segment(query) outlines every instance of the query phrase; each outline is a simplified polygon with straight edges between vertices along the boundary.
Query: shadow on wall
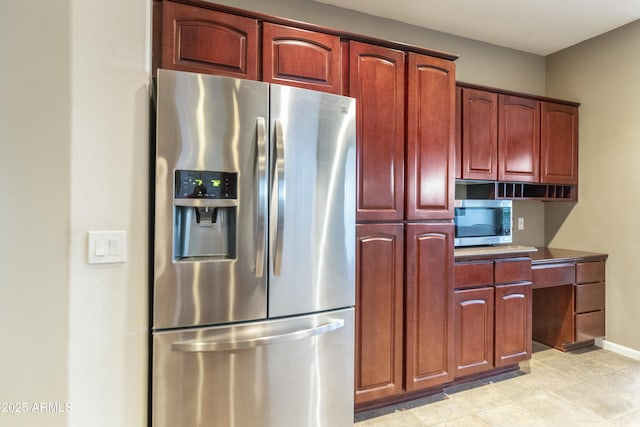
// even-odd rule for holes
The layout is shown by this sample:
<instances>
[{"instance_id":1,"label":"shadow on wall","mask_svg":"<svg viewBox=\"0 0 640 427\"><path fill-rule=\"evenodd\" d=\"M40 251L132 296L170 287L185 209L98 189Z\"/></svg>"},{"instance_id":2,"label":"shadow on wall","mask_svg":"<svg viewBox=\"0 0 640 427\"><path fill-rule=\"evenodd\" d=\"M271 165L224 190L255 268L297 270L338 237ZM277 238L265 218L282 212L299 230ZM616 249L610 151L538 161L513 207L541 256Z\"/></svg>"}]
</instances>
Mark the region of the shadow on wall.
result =
<instances>
[{"instance_id":1,"label":"shadow on wall","mask_svg":"<svg viewBox=\"0 0 640 427\"><path fill-rule=\"evenodd\" d=\"M577 203L578 202L572 202L565 201L561 202L545 202L545 244L547 247L554 238L562 226Z\"/></svg>"}]
</instances>

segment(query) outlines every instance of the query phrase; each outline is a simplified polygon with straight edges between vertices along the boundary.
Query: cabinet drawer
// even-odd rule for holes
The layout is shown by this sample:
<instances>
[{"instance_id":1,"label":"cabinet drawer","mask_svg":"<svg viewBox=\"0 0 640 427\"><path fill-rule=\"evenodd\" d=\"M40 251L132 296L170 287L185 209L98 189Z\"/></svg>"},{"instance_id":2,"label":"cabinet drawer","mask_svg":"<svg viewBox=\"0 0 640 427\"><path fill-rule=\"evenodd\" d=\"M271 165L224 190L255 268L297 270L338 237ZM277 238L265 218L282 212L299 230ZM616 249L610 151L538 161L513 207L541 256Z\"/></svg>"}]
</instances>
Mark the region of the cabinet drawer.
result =
<instances>
[{"instance_id":1,"label":"cabinet drawer","mask_svg":"<svg viewBox=\"0 0 640 427\"><path fill-rule=\"evenodd\" d=\"M597 262L576 263L576 283L584 283L601 282L605 280L605 261L595 261Z\"/></svg>"},{"instance_id":2,"label":"cabinet drawer","mask_svg":"<svg viewBox=\"0 0 640 427\"><path fill-rule=\"evenodd\" d=\"M604 281L599 283L585 284L575 286L575 309L576 313L581 313L605 309L605 285Z\"/></svg>"},{"instance_id":3,"label":"cabinet drawer","mask_svg":"<svg viewBox=\"0 0 640 427\"><path fill-rule=\"evenodd\" d=\"M576 342L594 339L595 338L605 336L605 311L596 311L591 313L578 314L575 316L576 336Z\"/></svg>"},{"instance_id":4,"label":"cabinet drawer","mask_svg":"<svg viewBox=\"0 0 640 427\"><path fill-rule=\"evenodd\" d=\"M564 285L569 285L574 283L575 273L575 264L559 264L557 265L553 265L541 267L533 267L532 270L534 288L540 288Z\"/></svg>"},{"instance_id":5,"label":"cabinet drawer","mask_svg":"<svg viewBox=\"0 0 640 427\"><path fill-rule=\"evenodd\" d=\"M455 288L461 289L466 288L493 284L493 261L487 262L459 263L455 263Z\"/></svg>"},{"instance_id":6,"label":"cabinet drawer","mask_svg":"<svg viewBox=\"0 0 640 427\"><path fill-rule=\"evenodd\" d=\"M519 259L495 260L494 283L497 284L513 283L523 281L532 281L531 259L527 258L525 259L521 258Z\"/></svg>"}]
</instances>

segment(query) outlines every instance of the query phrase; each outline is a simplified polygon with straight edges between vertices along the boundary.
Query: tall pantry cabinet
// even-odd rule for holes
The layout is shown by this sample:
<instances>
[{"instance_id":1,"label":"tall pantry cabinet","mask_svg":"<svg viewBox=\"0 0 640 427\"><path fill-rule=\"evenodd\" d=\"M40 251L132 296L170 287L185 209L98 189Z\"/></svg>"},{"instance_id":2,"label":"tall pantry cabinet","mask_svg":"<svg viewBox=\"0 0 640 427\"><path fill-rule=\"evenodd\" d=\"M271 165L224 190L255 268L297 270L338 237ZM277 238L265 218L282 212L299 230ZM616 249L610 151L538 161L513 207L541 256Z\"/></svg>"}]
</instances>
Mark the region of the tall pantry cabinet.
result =
<instances>
[{"instance_id":1,"label":"tall pantry cabinet","mask_svg":"<svg viewBox=\"0 0 640 427\"><path fill-rule=\"evenodd\" d=\"M369 403L449 382L452 378L452 353L453 189L455 79L453 62L420 54L352 41L349 45L349 95L357 98L357 153L358 163L357 210L356 365L356 406L362 408Z\"/></svg>"}]
</instances>

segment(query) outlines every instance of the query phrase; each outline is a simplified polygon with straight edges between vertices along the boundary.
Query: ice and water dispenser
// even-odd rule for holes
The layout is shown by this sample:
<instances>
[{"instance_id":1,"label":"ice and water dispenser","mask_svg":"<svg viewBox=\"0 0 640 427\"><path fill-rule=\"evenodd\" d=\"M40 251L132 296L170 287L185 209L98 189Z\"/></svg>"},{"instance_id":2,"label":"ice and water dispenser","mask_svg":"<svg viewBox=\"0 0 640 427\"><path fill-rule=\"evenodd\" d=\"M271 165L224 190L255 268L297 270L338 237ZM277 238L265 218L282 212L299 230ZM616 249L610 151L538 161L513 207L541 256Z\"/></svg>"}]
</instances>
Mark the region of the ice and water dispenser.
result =
<instances>
[{"instance_id":1,"label":"ice and water dispenser","mask_svg":"<svg viewBox=\"0 0 640 427\"><path fill-rule=\"evenodd\" d=\"M228 258L232 259L236 257L237 174L233 173L213 171L175 170L174 216L174 260L191 259L203 257Z\"/></svg>"}]
</instances>

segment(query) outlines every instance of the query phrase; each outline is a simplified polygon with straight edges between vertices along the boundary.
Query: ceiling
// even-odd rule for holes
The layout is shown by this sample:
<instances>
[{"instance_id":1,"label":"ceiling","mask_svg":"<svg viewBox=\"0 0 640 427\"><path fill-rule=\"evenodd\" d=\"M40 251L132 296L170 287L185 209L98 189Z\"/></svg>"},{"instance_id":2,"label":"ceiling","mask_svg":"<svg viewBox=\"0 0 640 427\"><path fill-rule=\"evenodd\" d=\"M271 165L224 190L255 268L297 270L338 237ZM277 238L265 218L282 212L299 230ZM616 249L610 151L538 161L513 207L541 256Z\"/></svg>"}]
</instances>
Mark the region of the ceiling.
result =
<instances>
[{"instance_id":1,"label":"ceiling","mask_svg":"<svg viewBox=\"0 0 640 427\"><path fill-rule=\"evenodd\" d=\"M320 2L373 15L387 18L455 35L544 56L617 28L640 18L640 0L375 0L313 0Z\"/></svg>"}]
</instances>

